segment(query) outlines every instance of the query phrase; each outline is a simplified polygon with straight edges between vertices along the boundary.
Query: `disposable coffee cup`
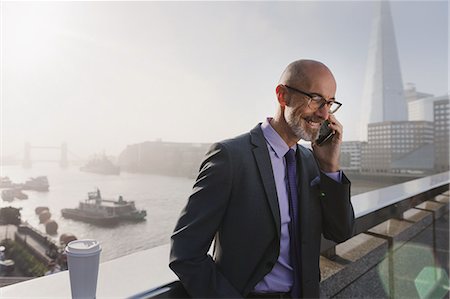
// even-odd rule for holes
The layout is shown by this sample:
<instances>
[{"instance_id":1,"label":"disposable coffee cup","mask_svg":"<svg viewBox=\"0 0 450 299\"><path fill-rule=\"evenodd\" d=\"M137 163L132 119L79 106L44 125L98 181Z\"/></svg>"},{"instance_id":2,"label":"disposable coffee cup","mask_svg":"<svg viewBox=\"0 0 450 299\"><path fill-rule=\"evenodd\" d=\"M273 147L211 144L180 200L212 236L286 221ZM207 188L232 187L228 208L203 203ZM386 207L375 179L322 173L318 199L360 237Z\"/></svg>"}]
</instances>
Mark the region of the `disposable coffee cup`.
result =
<instances>
[{"instance_id":1,"label":"disposable coffee cup","mask_svg":"<svg viewBox=\"0 0 450 299\"><path fill-rule=\"evenodd\" d=\"M101 249L99 242L91 239L86 239L84 240L76 240L71 242L66 246L65 250L67 257L70 280L72 298L77 299L91 299L96 298L96 293L99 265L99 261Z\"/></svg>"}]
</instances>

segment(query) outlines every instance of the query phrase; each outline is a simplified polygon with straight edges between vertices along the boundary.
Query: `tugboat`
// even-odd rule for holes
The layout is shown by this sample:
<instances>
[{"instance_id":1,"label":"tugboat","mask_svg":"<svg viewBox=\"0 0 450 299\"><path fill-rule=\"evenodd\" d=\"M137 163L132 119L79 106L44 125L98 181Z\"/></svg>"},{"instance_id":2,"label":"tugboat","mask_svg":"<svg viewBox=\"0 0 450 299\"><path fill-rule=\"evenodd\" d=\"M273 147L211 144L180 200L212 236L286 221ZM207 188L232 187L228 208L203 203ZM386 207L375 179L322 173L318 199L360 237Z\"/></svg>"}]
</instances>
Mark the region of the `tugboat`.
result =
<instances>
[{"instance_id":1,"label":"tugboat","mask_svg":"<svg viewBox=\"0 0 450 299\"><path fill-rule=\"evenodd\" d=\"M114 225L118 223L122 220L139 221L145 220L146 214L146 210L137 210L133 201L125 201L121 195L117 201L102 198L99 188L97 191L91 192L88 193L88 197L84 202L80 202L78 208L72 209L62 209L61 213L63 217L87 222L100 225Z\"/></svg>"},{"instance_id":2,"label":"tugboat","mask_svg":"<svg viewBox=\"0 0 450 299\"><path fill-rule=\"evenodd\" d=\"M35 178L31 178L24 183L22 187L23 190L29 190L40 191L45 192L49 190L49 185L48 180L46 176L39 176Z\"/></svg>"},{"instance_id":3,"label":"tugboat","mask_svg":"<svg viewBox=\"0 0 450 299\"><path fill-rule=\"evenodd\" d=\"M80 168L80 170L86 172L90 172L99 174L112 175L119 175L120 173L120 167L113 164L112 161L107 158L105 154L101 156L94 156L94 158L88 161L85 165Z\"/></svg>"}]
</instances>

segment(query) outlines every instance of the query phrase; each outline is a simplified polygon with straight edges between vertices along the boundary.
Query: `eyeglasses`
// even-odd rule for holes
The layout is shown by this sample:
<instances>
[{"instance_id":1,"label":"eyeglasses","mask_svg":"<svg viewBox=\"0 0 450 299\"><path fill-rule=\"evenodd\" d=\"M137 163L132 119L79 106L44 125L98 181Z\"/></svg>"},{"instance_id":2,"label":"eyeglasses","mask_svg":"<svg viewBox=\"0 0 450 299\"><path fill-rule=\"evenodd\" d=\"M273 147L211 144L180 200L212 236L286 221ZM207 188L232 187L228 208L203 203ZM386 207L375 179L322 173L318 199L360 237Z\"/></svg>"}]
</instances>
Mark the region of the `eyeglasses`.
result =
<instances>
[{"instance_id":1,"label":"eyeglasses","mask_svg":"<svg viewBox=\"0 0 450 299\"><path fill-rule=\"evenodd\" d=\"M328 113L331 114L335 113L342 105L341 103L334 100L327 100L321 96L317 94L311 94L286 85L283 85L287 88L294 91L302 94L308 97L309 98L308 105L311 109L317 110L320 109L326 105L328 109Z\"/></svg>"}]
</instances>

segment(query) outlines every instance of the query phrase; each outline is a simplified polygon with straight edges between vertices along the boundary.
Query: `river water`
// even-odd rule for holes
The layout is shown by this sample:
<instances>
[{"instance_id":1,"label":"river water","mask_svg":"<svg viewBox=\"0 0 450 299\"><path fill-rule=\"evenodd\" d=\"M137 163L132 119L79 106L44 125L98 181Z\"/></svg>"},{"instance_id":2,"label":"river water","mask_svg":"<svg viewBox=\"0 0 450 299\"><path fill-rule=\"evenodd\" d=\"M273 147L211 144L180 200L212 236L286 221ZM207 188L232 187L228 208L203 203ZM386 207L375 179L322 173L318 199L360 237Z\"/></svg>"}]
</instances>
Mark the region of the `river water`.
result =
<instances>
[{"instance_id":1,"label":"river water","mask_svg":"<svg viewBox=\"0 0 450 299\"><path fill-rule=\"evenodd\" d=\"M30 198L26 200L20 200L16 199L12 202L0 201L0 207L11 206L21 209L22 220L45 233L45 226L39 223L38 217L35 213L35 208L39 206L48 206L52 217L59 225L58 234L50 237L59 243L59 236L64 233L73 233L78 239L85 238L97 239L101 244L102 248L101 261L106 261L149 248L168 243L173 229L180 212L186 201L192 189L193 179L146 174L139 174L123 172L119 175L103 175L81 172L78 167L73 166L65 169L60 168L57 164L43 163L35 163L31 169L25 169L20 166L1 166L1 176L7 176L15 183L22 183L30 177L44 175L48 177L50 188L49 192L24 191ZM147 221L135 223L123 223L114 227L101 227L79 221L63 218L60 211L64 208L76 208L79 202L87 198L87 192L94 191L100 188L103 198L117 199L120 194L127 200L134 200L137 208L147 210ZM388 185L376 182L358 182L352 185L352 195Z\"/></svg>"},{"instance_id":2,"label":"river water","mask_svg":"<svg viewBox=\"0 0 450 299\"><path fill-rule=\"evenodd\" d=\"M102 248L101 261L105 261L145 249L168 243L173 229L180 212L192 188L193 179L145 174L136 174L123 172L119 175L101 175L83 172L79 171L78 167L61 168L57 165L46 163L37 163L30 169L25 169L20 166L2 166L2 176L7 176L15 183L21 183L30 177L44 175L48 177L50 187L49 192L23 191L30 197L26 200L20 200L16 199L12 202L0 201L0 207L11 206L21 209L22 220L45 233L45 226L39 223L38 217L35 213L35 208L39 206L48 206L52 217L59 225L58 234L51 237L59 243L59 236L63 233L73 233L78 239L85 238L97 239L101 244ZM134 200L137 209L145 209L147 213L147 221L134 223L124 223L114 227L101 227L79 221L63 218L60 211L64 208L74 208L78 206L78 202L87 198L87 192L96 190L96 188L100 188L103 198L117 199L119 195L123 195L124 200Z\"/></svg>"}]
</instances>

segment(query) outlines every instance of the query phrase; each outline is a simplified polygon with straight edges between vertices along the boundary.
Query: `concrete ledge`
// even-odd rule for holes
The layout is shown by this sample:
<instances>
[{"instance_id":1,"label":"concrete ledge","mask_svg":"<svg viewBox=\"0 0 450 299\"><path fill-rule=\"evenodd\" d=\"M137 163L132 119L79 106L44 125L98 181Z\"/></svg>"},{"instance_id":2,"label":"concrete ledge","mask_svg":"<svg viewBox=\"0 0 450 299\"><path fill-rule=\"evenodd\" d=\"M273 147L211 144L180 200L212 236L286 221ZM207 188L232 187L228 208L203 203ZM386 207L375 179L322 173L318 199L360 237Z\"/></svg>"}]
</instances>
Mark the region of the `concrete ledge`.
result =
<instances>
[{"instance_id":1,"label":"concrete ledge","mask_svg":"<svg viewBox=\"0 0 450 299\"><path fill-rule=\"evenodd\" d=\"M177 276L168 268L168 260L170 245L166 244L158 247L141 251L113 260L101 263L98 275L97 295L97 299L128 298L137 294L145 293L152 289L177 281ZM0 288L0 298L23 298L50 299L71 298L69 272L67 271L62 271L58 273L33 279L19 283Z\"/></svg>"},{"instance_id":2,"label":"concrete ledge","mask_svg":"<svg viewBox=\"0 0 450 299\"><path fill-rule=\"evenodd\" d=\"M424 211L415 209L410 209L404 213L404 220L391 219L380 224L367 231L371 234L379 235L380 237L384 237L392 240L393 244L393 249L395 250L413 237L419 233L433 222L433 217L431 212Z\"/></svg>"},{"instance_id":3,"label":"concrete ledge","mask_svg":"<svg viewBox=\"0 0 450 299\"><path fill-rule=\"evenodd\" d=\"M420 209L427 210L433 212L434 216L434 220L438 219L439 218L448 211L448 204L441 203L432 201L427 201L420 204L415 207Z\"/></svg>"},{"instance_id":4,"label":"concrete ledge","mask_svg":"<svg viewBox=\"0 0 450 299\"><path fill-rule=\"evenodd\" d=\"M443 194L436 196L433 200L438 202L443 203L448 205L450 202L450 197L446 195L441 195Z\"/></svg>"},{"instance_id":5,"label":"concrete ledge","mask_svg":"<svg viewBox=\"0 0 450 299\"><path fill-rule=\"evenodd\" d=\"M332 297L348 285L353 283L357 278L368 271L382 260L387 253L388 247L388 243L386 240L365 234L360 234L347 241L336 246L337 259L331 260L321 256L320 260L320 264L322 279L320 287L321 297Z\"/></svg>"},{"instance_id":6,"label":"concrete ledge","mask_svg":"<svg viewBox=\"0 0 450 299\"><path fill-rule=\"evenodd\" d=\"M17 283L29 280L35 278L33 277L12 277L2 276L4 277L0 277L0 288L6 286ZM0 294L1 296L1 292L0 290Z\"/></svg>"}]
</instances>

